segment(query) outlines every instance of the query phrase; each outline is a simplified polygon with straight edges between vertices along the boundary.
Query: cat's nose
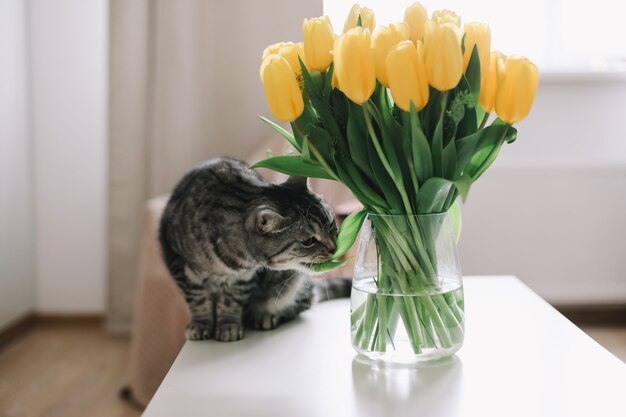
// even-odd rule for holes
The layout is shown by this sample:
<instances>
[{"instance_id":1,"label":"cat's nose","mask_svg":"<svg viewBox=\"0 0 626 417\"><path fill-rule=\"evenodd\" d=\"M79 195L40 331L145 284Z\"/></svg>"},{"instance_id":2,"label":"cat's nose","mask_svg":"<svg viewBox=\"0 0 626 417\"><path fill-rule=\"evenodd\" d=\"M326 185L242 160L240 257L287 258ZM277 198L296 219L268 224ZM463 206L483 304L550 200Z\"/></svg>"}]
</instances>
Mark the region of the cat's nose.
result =
<instances>
[{"instance_id":1,"label":"cat's nose","mask_svg":"<svg viewBox=\"0 0 626 417\"><path fill-rule=\"evenodd\" d=\"M336 250L336 242L331 239L327 239L327 240L325 243L326 248L328 249L329 253L333 254Z\"/></svg>"}]
</instances>

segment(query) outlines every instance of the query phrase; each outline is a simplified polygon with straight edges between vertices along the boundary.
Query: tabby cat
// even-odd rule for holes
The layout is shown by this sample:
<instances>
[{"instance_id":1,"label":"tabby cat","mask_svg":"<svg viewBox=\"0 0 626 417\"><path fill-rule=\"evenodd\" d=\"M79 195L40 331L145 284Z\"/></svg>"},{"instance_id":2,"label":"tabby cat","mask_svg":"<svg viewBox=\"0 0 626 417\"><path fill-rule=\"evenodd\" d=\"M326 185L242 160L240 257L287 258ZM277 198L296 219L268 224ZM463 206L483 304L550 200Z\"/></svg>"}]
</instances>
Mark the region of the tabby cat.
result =
<instances>
[{"instance_id":1,"label":"tabby cat","mask_svg":"<svg viewBox=\"0 0 626 417\"><path fill-rule=\"evenodd\" d=\"M209 161L190 171L175 188L161 218L159 238L165 263L185 298L191 314L191 320L186 331L187 338L193 340L215 339L222 341L234 341L244 338L244 325L267 330L295 317L318 299L345 296L350 281L328 282L324 280L311 280L310 265L327 260L336 249L337 228L332 211L320 198L307 189L306 178L292 177L282 184L269 183L242 162L226 158Z\"/></svg>"}]
</instances>

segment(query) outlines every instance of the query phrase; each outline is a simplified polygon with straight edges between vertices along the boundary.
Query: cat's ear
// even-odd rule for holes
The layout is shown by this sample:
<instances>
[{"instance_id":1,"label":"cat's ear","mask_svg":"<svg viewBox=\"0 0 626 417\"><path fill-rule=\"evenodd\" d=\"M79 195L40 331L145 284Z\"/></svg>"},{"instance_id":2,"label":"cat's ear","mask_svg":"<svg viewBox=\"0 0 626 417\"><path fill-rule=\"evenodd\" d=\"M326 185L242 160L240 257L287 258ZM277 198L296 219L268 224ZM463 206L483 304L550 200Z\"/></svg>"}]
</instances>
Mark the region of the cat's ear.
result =
<instances>
[{"instance_id":1,"label":"cat's ear","mask_svg":"<svg viewBox=\"0 0 626 417\"><path fill-rule=\"evenodd\" d=\"M256 218L256 225L257 231L263 234L276 233L284 229L285 222L285 218L281 215L275 211L271 209L264 209L259 211Z\"/></svg>"},{"instance_id":2,"label":"cat's ear","mask_svg":"<svg viewBox=\"0 0 626 417\"><path fill-rule=\"evenodd\" d=\"M307 182L308 178L306 177L294 176L290 176L285 183L282 184L285 186L291 188L295 190L303 190L307 189Z\"/></svg>"}]
</instances>

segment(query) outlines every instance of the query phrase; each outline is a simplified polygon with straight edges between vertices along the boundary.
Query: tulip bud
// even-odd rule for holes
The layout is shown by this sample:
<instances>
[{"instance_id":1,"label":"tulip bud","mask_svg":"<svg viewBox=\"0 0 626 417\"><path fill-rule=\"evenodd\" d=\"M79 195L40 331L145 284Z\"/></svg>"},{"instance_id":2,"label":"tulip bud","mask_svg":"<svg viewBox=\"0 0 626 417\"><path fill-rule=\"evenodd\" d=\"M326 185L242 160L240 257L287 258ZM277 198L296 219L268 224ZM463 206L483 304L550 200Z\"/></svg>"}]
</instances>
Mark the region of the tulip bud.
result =
<instances>
[{"instance_id":1,"label":"tulip bud","mask_svg":"<svg viewBox=\"0 0 626 417\"><path fill-rule=\"evenodd\" d=\"M329 66L333 59L332 51L335 37L331 23L327 15L319 18L305 19L303 23L304 41L304 52L307 59L305 64L309 67L318 71L325 71Z\"/></svg>"},{"instance_id":2,"label":"tulip bud","mask_svg":"<svg viewBox=\"0 0 626 417\"><path fill-rule=\"evenodd\" d=\"M433 33L427 37L427 42L425 46L425 59L426 71L429 84L440 91L445 91L454 88L459 82L463 73L463 57L461 47L461 35L458 27L449 23L434 25Z\"/></svg>"},{"instance_id":3,"label":"tulip bud","mask_svg":"<svg viewBox=\"0 0 626 417\"><path fill-rule=\"evenodd\" d=\"M380 26L375 29L372 35L372 47L374 52L376 78L385 86L389 86L386 68L386 62L387 54L401 41L409 39L409 32L408 25L403 22L393 24L388 27L384 27Z\"/></svg>"},{"instance_id":4,"label":"tulip bud","mask_svg":"<svg viewBox=\"0 0 626 417\"><path fill-rule=\"evenodd\" d=\"M261 68L261 79L265 90L267 103L273 115L279 120L285 122L290 122L298 118L303 111L304 105L301 92L298 83L293 75L293 71L286 59L277 54L270 54L263 62Z\"/></svg>"},{"instance_id":5,"label":"tulip bud","mask_svg":"<svg viewBox=\"0 0 626 417\"><path fill-rule=\"evenodd\" d=\"M362 104L369 99L375 88L376 82L374 58L374 54L371 46L370 31L359 27L355 27L336 39L334 50L334 73L336 74L339 88L349 99L358 104Z\"/></svg>"},{"instance_id":6,"label":"tulip bud","mask_svg":"<svg viewBox=\"0 0 626 417\"><path fill-rule=\"evenodd\" d=\"M427 13L425 9L419 2L415 2L405 10L404 21L409 25L410 31L410 38L413 43L423 40L424 36Z\"/></svg>"},{"instance_id":7,"label":"tulip bud","mask_svg":"<svg viewBox=\"0 0 626 417\"><path fill-rule=\"evenodd\" d=\"M437 11L433 12L432 19L436 24L440 25L446 23L451 23L460 28L461 18L455 13L447 9L437 10Z\"/></svg>"},{"instance_id":8,"label":"tulip bud","mask_svg":"<svg viewBox=\"0 0 626 417\"><path fill-rule=\"evenodd\" d=\"M298 58L302 59L307 67L304 52L303 43L281 42L268 46L263 53L263 60L265 60L269 55L276 54L280 55L287 60L297 79L301 77L302 72L299 60ZM261 73L261 79L262 77L262 72ZM263 67L261 66L261 71Z\"/></svg>"},{"instance_id":9,"label":"tulip bud","mask_svg":"<svg viewBox=\"0 0 626 417\"><path fill-rule=\"evenodd\" d=\"M394 102L404 111L410 111L411 101L416 109L420 110L427 104L429 97L429 88L425 70L422 41L418 41L416 46L410 41L406 40L399 43L387 56L386 63L390 89Z\"/></svg>"},{"instance_id":10,"label":"tulip bud","mask_svg":"<svg viewBox=\"0 0 626 417\"><path fill-rule=\"evenodd\" d=\"M401 40L405 40L410 39L410 29L407 23L403 21L403 22L390 23L389 27Z\"/></svg>"},{"instance_id":11,"label":"tulip bud","mask_svg":"<svg viewBox=\"0 0 626 417\"><path fill-rule=\"evenodd\" d=\"M464 24L465 37L464 44L465 48L464 55L464 71L466 71L469 63L474 45L477 46L480 62L481 74L481 80L484 80L485 74L488 72L491 46L491 32L489 27L487 24L473 22Z\"/></svg>"},{"instance_id":12,"label":"tulip bud","mask_svg":"<svg viewBox=\"0 0 626 417\"><path fill-rule=\"evenodd\" d=\"M345 33L349 30L353 28L358 26L358 21L359 15L361 18L361 26L365 29L369 29L370 33L374 30L375 24L375 17L374 13L371 9L354 4L351 9L345 21L344 26L343 33Z\"/></svg>"},{"instance_id":13,"label":"tulip bud","mask_svg":"<svg viewBox=\"0 0 626 417\"><path fill-rule=\"evenodd\" d=\"M495 98L497 86L497 71L496 69L499 61L501 66L505 62L506 58L500 51L492 51L490 55L489 67L482 78L480 94L478 103L485 112L490 113L493 111L495 103Z\"/></svg>"},{"instance_id":14,"label":"tulip bud","mask_svg":"<svg viewBox=\"0 0 626 417\"><path fill-rule=\"evenodd\" d=\"M297 78L302 74L302 70L298 56L306 65L306 61L304 53L304 44L301 42L297 43L289 42L280 42L279 46L277 47L272 46L265 49L266 51L271 48L274 52L266 54L263 51L264 59L268 57L266 55L277 54L286 59Z\"/></svg>"},{"instance_id":15,"label":"tulip bud","mask_svg":"<svg viewBox=\"0 0 626 417\"><path fill-rule=\"evenodd\" d=\"M279 42L274 44L270 45L264 49L262 56L262 61L266 59L268 55L274 54L278 54L281 47L287 44L288 43L283 42Z\"/></svg>"},{"instance_id":16,"label":"tulip bud","mask_svg":"<svg viewBox=\"0 0 626 417\"><path fill-rule=\"evenodd\" d=\"M303 43L297 43L295 44L290 42L282 46L277 53L287 60L291 67L294 72L298 77L302 72L300 63L299 58L304 62L306 67L306 62L304 50Z\"/></svg>"},{"instance_id":17,"label":"tulip bud","mask_svg":"<svg viewBox=\"0 0 626 417\"><path fill-rule=\"evenodd\" d=\"M529 112L536 94L539 80L539 75L537 67L525 57L517 56L511 56L506 61L497 71L497 85L495 103L495 107L498 117L508 123L515 123L520 121L526 117Z\"/></svg>"}]
</instances>

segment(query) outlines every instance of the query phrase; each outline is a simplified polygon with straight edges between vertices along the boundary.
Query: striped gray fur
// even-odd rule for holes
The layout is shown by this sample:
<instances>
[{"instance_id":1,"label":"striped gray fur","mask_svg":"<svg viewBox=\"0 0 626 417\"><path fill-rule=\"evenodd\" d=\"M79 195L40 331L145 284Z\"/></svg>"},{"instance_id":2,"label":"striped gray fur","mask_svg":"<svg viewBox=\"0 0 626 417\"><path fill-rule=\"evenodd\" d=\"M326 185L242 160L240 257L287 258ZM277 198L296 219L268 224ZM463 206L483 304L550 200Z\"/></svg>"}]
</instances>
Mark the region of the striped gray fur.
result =
<instances>
[{"instance_id":1,"label":"striped gray fur","mask_svg":"<svg viewBox=\"0 0 626 417\"><path fill-rule=\"evenodd\" d=\"M305 178L292 177L283 184L268 183L242 162L226 158L209 161L191 170L174 189L161 218L159 238L165 263L185 298L192 316L186 332L187 338L193 340L215 339L222 341L233 341L243 338L244 325L267 330L293 318L317 301L347 295L350 282L329 283L311 279L312 273L308 266L327 260L336 248L337 228L332 211L319 197L308 190Z\"/></svg>"}]
</instances>

